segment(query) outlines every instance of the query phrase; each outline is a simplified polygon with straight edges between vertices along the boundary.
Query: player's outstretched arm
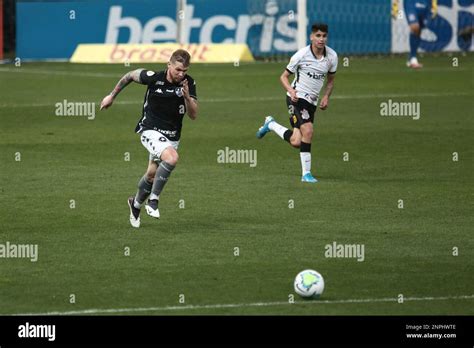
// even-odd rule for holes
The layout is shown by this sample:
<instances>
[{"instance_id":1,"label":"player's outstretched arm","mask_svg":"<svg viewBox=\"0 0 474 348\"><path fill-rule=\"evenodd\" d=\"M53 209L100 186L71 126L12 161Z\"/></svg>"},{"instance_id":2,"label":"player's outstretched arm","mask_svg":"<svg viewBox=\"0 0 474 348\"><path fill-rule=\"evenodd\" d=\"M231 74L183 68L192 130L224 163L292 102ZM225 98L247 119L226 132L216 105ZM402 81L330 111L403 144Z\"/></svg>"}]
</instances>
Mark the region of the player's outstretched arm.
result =
<instances>
[{"instance_id":1,"label":"player's outstretched arm","mask_svg":"<svg viewBox=\"0 0 474 348\"><path fill-rule=\"evenodd\" d=\"M103 98L100 109L106 109L112 105L113 101L118 94L129 84L133 81L141 84L140 78L140 74L143 69L136 69L125 74L119 81L112 92L110 94Z\"/></svg>"},{"instance_id":2,"label":"player's outstretched arm","mask_svg":"<svg viewBox=\"0 0 474 348\"><path fill-rule=\"evenodd\" d=\"M325 93L320 103L320 109L323 110L327 109L329 102L329 98L332 93L332 91L334 87L335 74L328 74L326 87L325 89Z\"/></svg>"}]
</instances>

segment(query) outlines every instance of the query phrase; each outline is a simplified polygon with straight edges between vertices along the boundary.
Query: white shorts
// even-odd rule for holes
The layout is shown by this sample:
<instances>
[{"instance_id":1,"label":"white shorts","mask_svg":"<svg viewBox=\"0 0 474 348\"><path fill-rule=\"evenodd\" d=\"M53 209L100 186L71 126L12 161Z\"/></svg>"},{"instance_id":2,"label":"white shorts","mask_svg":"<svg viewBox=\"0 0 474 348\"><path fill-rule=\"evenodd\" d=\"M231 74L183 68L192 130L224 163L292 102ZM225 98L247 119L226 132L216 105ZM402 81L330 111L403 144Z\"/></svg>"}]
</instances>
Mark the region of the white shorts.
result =
<instances>
[{"instance_id":1,"label":"white shorts","mask_svg":"<svg viewBox=\"0 0 474 348\"><path fill-rule=\"evenodd\" d=\"M152 160L156 162L161 162L161 155L164 150L168 147L173 147L176 151L179 145L179 141L173 141L169 140L166 136L159 132L154 130L144 130L140 135L141 141L144 147L148 150L149 154L149 160Z\"/></svg>"}]
</instances>

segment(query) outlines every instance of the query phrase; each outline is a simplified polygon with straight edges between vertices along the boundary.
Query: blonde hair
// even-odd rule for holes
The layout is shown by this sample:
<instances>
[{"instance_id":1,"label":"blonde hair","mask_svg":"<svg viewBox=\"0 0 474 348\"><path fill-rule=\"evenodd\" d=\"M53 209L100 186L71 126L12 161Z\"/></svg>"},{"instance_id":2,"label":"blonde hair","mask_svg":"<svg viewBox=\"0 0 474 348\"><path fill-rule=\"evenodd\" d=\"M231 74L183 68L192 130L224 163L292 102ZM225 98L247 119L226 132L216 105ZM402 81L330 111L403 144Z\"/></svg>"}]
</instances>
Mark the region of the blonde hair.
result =
<instances>
[{"instance_id":1,"label":"blonde hair","mask_svg":"<svg viewBox=\"0 0 474 348\"><path fill-rule=\"evenodd\" d=\"M183 64L185 67L189 66L191 57L189 53L185 50L183 49L179 49L175 51L174 51L170 58L170 62L175 63L175 62L179 62Z\"/></svg>"}]
</instances>

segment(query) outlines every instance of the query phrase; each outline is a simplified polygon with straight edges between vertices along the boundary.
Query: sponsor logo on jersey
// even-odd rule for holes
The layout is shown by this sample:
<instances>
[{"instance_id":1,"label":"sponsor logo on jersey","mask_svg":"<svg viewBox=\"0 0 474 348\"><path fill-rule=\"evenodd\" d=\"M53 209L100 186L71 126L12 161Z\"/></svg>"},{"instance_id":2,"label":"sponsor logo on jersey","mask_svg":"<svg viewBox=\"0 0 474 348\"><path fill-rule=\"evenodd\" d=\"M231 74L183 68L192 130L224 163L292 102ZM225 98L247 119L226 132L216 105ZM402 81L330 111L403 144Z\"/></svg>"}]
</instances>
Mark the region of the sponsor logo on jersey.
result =
<instances>
[{"instance_id":1,"label":"sponsor logo on jersey","mask_svg":"<svg viewBox=\"0 0 474 348\"><path fill-rule=\"evenodd\" d=\"M304 97L306 99L308 99L314 102L314 101L318 98L310 95L311 94L306 93Z\"/></svg>"},{"instance_id":2,"label":"sponsor logo on jersey","mask_svg":"<svg viewBox=\"0 0 474 348\"><path fill-rule=\"evenodd\" d=\"M307 76L309 76L311 78L315 79L320 80L325 78L325 74L317 74L313 72L307 72Z\"/></svg>"},{"instance_id":3,"label":"sponsor logo on jersey","mask_svg":"<svg viewBox=\"0 0 474 348\"><path fill-rule=\"evenodd\" d=\"M159 129L155 129L159 132L163 134L171 136L175 136L177 132L178 131L174 131Z\"/></svg>"}]
</instances>

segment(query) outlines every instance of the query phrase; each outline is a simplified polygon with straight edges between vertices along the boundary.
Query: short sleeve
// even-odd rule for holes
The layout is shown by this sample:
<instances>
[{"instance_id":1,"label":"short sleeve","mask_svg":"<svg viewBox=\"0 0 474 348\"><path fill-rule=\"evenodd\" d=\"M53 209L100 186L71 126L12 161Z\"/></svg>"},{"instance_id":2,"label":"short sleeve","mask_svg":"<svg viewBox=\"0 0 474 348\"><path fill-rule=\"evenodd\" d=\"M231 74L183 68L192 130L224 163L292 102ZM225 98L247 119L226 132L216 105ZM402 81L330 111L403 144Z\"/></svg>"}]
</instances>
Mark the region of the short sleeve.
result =
<instances>
[{"instance_id":1,"label":"short sleeve","mask_svg":"<svg viewBox=\"0 0 474 348\"><path fill-rule=\"evenodd\" d=\"M335 55L331 56L331 61L330 59L331 65L331 66L328 72L329 74L333 74L336 73L338 64L338 57L336 53Z\"/></svg>"},{"instance_id":2,"label":"short sleeve","mask_svg":"<svg viewBox=\"0 0 474 348\"><path fill-rule=\"evenodd\" d=\"M146 85L150 85L156 83L157 79L157 73L151 70L147 70L145 69L141 71L140 76L140 83Z\"/></svg>"},{"instance_id":3,"label":"short sleeve","mask_svg":"<svg viewBox=\"0 0 474 348\"><path fill-rule=\"evenodd\" d=\"M297 51L291 58L289 63L286 68L286 69L289 73L293 74L295 73L297 69L301 59L301 55Z\"/></svg>"},{"instance_id":4,"label":"short sleeve","mask_svg":"<svg viewBox=\"0 0 474 348\"><path fill-rule=\"evenodd\" d=\"M196 84L195 80L191 78L188 78L189 93L190 97L191 97L197 100L197 97Z\"/></svg>"}]
</instances>

